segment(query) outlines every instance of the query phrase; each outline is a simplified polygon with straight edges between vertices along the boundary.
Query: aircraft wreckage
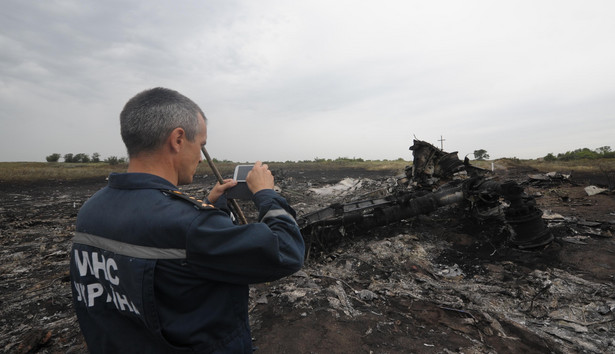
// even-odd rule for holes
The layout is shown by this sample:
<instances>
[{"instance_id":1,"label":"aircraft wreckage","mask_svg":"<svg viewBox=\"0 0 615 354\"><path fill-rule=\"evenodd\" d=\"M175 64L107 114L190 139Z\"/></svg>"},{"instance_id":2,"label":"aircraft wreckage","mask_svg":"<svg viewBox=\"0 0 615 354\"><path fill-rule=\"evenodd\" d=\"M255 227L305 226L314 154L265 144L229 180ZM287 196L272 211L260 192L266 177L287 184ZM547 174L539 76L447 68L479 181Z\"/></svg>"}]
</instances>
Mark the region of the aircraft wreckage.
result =
<instances>
[{"instance_id":1,"label":"aircraft wreckage","mask_svg":"<svg viewBox=\"0 0 615 354\"><path fill-rule=\"evenodd\" d=\"M414 140L414 144L409 149L413 151L413 165L406 168L404 175L397 178L397 186L371 194L374 198L334 204L303 216L297 220L299 226L309 247L323 245L344 234L362 232L379 226L383 226L423 214L431 213L442 207L454 204L463 205L470 217L483 221L489 220L499 222L508 230L510 243L521 249L531 249L547 245L553 240L553 236L542 219L543 212L537 207L534 198L527 195L521 185L513 181L500 182L493 177L491 171L471 166L466 158L463 162L459 159L456 152L447 153L424 141Z\"/></svg>"}]
</instances>

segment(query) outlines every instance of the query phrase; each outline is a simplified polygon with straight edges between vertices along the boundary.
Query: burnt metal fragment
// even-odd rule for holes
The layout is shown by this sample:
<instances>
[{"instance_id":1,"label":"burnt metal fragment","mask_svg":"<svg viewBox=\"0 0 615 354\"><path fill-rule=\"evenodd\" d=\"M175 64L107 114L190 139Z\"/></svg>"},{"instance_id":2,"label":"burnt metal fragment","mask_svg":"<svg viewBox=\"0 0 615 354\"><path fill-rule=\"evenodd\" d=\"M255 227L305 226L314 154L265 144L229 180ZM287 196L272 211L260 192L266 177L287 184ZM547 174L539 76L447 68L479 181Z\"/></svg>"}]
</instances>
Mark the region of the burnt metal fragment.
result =
<instances>
[{"instance_id":1,"label":"burnt metal fragment","mask_svg":"<svg viewBox=\"0 0 615 354\"><path fill-rule=\"evenodd\" d=\"M553 240L553 236L542 219L543 211L537 208L534 199L530 197L524 196L522 187L513 182L505 182L501 188L503 197L510 202L510 206L505 209L506 222L511 226L514 232L510 240L513 244L522 249L539 247L548 244Z\"/></svg>"}]
</instances>

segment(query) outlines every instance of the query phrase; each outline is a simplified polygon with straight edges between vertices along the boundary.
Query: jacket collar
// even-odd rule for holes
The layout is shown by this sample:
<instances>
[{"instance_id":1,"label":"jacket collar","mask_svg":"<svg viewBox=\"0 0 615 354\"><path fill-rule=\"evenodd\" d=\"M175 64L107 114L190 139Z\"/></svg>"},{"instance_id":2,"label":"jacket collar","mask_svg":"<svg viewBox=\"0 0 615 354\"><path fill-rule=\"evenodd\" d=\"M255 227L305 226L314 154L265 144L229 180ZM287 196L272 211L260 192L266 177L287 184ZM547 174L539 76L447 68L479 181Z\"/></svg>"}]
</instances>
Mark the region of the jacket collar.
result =
<instances>
[{"instance_id":1,"label":"jacket collar","mask_svg":"<svg viewBox=\"0 0 615 354\"><path fill-rule=\"evenodd\" d=\"M172 190L178 190L178 188L170 182L163 178L158 176L146 173L111 173L109 176L108 185L110 188L123 189L149 189Z\"/></svg>"}]
</instances>

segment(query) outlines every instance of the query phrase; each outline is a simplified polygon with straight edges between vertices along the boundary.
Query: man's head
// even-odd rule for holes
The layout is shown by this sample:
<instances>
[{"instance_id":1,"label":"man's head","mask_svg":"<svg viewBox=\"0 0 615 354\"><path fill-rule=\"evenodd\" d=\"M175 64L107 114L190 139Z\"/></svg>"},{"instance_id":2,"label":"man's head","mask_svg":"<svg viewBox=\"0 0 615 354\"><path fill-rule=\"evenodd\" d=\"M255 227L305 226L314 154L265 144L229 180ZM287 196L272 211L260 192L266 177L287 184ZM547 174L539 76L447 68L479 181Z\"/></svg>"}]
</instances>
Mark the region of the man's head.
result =
<instances>
[{"instance_id":1,"label":"man's head","mask_svg":"<svg viewBox=\"0 0 615 354\"><path fill-rule=\"evenodd\" d=\"M172 131L179 127L184 129L187 140L193 141L199 130L199 119L206 120L205 116L197 104L188 98L176 91L164 88L153 88L139 93L128 101L120 114L121 136L126 146L129 157L134 157L143 152L155 151L163 145Z\"/></svg>"},{"instance_id":2,"label":"man's head","mask_svg":"<svg viewBox=\"0 0 615 354\"><path fill-rule=\"evenodd\" d=\"M141 92L128 101L120 114L121 134L131 161L128 171L154 173L178 185L191 183L197 167L202 160L201 149L206 142L207 136L206 119L200 108L191 100L175 91L163 88L155 88Z\"/></svg>"}]
</instances>

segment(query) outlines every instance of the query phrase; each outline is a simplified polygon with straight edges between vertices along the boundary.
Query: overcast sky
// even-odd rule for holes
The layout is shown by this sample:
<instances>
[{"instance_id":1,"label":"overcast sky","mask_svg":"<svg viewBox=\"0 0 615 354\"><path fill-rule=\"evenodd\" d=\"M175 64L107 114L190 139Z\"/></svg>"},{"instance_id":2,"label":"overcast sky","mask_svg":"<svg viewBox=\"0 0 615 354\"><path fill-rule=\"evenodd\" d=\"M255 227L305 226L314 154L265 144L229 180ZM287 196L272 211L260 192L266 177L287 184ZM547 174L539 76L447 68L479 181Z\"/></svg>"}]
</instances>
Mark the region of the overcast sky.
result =
<instances>
[{"instance_id":1,"label":"overcast sky","mask_svg":"<svg viewBox=\"0 0 615 354\"><path fill-rule=\"evenodd\" d=\"M410 147L413 137L438 145L442 135L445 151L458 151L461 158L483 148L494 158L506 157L535 158L581 148L615 147L615 1L407 1L268 1L188 1L38 1L4 0L0 18L0 161L43 161L50 153L99 153L102 158L127 155L119 134L119 112L130 97L145 89L160 86L175 89L197 102L208 117L208 151L214 158L238 161L278 161L346 157L370 159L411 159Z\"/></svg>"}]
</instances>

